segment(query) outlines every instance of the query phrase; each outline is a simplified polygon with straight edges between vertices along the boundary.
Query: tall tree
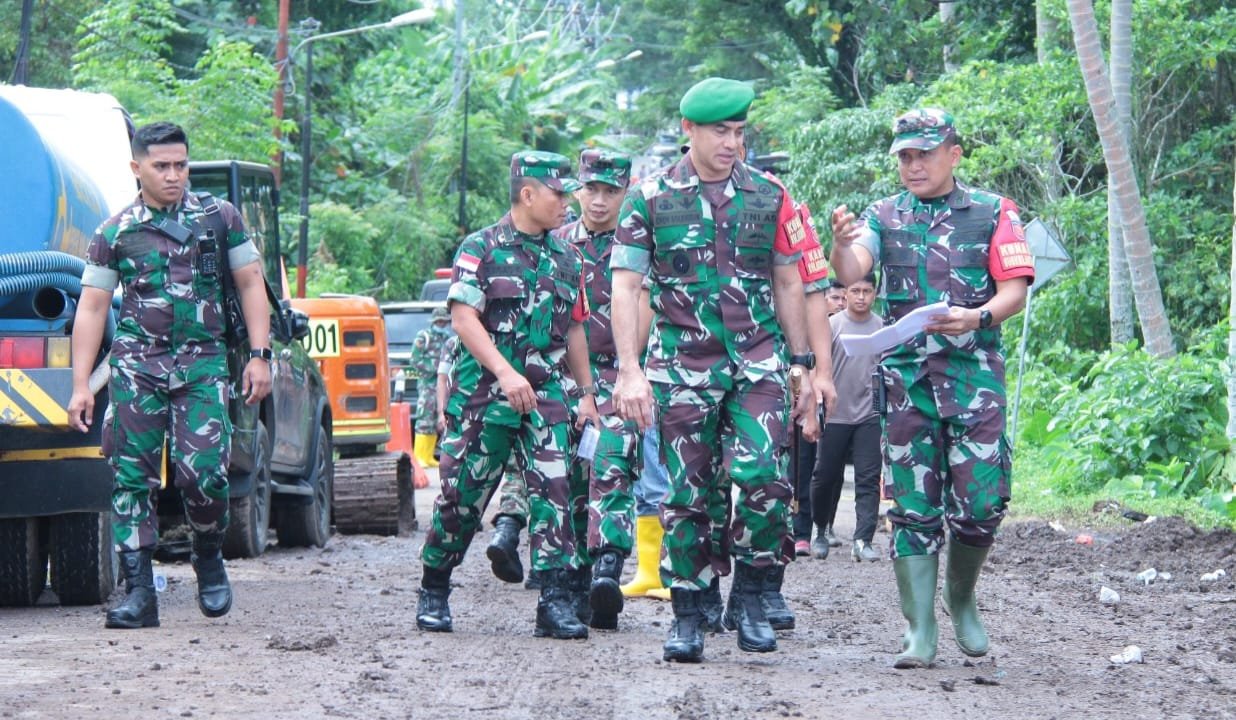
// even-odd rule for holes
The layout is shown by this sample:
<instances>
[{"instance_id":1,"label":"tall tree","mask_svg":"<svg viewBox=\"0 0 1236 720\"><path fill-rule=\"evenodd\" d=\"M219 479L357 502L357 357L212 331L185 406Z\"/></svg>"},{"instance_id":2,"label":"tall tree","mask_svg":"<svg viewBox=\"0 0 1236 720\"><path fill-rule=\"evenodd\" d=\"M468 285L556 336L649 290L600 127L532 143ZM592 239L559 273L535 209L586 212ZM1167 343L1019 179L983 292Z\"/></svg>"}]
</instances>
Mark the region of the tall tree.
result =
<instances>
[{"instance_id":1,"label":"tall tree","mask_svg":"<svg viewBox=\"0 0 1236 720\"><path fill-rule=\"evenodd\" d=\"M1109 82L1099 38L1092 0L1068 0L1068 6L1078 58L1108 171L1108 182L1114 184L1121 211L1120 218L1136 306L1147 350L1155 356L1166 357L1176 354L1154 262L1153 249L1127 140L1120 131L1112 88Z\"/></svg>"},{"instance_id":2,"label":"tall tree","mask_svg":"<svg viewBox=\"0 0 1236 720\"><path fill-rule=\"evenodd\" d=\"M1094 0L1069 0L1069 20L1073 22L1073 40L1076 45L1085 86L1107 166L1107 182L1115 185L1117 202L1120 206L1120 226L1125 238L1125 253L1128 259L1128 271L1133 283L1133 294L1147 350L1158 357L1173 356L1172 327L1168 324L1167 310L1163 308L1163 292L1158 283L1158 274L1154 268L1154 250L1146 223L1146 216L1128 148L1127 138L1122 136L1103 56L1103 49L1099 45L1099 22L1094 20Z\"/></svg>"},{"instance_id":3,"label":"tall tree","mask_svg":"<svg viewBox=\"0 0 1236 720\"><path fill-rule=\"evenodd\" d=\"M1114 183L1108 182L1107 189L1108 221L1109 321L1112 344L1126 343L1134 338L1133 302L1127 258L1124 251L1123 236L1119 220L1122 215ZM1114 98L1118 129L1128 147L1132 145L1131 101L1132 91L1132 0L1111 0L1110 65L1111 84Z\"/></svg>"},{"instance_id":4,"label":"tall tree","mask_svg":"<svg viewBox=\"0 0 1236 720\"><path fill-rule=\"evenodd\" d=\"M1048 11L1047 4L1049 0L1035 0L1035 47L1037 60L1040 64L1046 61L1051 50L1056 48L1058 28L1055 18Z\"/></svg>"},{"instance_id":5,"label":"tall tree","mask_svg":"<svg viewBox=\"0 0 1236 720\"><path fill-rule=\"evenodd\" d=\"M1233 185L1233 201L1232 254L1230 272L1229 322L1229 340L1227 369L1228 409L1228 422L1226 428L1226 435L1232 446L1231 452L1236 453L1236 162L1234 162ZM1230 478L1236 488L1236 475Z\"/></svg>"},{"instance_id":6,"label":"tall tree","mask_svg":"<svg viewBox=\"0 0 1236 720\"><path fill-rule=\"evenodd\" d=\"M955 1L940 1L939 6L939 19L944 31L945 38L955 37ZM958 68L956 57L956 49L952 40L946 39L943 49L943 64L945 72L955 72Z\"/></svg>"}]
</instances>

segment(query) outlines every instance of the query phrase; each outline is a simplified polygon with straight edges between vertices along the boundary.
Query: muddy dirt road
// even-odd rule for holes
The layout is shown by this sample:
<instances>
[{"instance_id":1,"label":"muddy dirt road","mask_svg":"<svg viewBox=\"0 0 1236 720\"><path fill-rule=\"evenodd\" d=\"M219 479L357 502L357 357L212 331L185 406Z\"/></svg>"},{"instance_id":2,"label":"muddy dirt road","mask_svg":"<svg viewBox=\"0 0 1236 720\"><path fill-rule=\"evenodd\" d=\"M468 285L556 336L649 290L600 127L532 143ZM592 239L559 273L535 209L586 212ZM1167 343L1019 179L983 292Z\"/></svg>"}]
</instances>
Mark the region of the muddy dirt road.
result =
<instances>
[{"instance_id":1,"label":"muddy dirt road","mask_svg":"<svg viewBox=\"0 0 1236 720\"><path fill-rule=\"evenodd\" d=\"M1225 531L1203 534L1174 519L1162 519L1113 531L1094 531L1092 546L1074 542L1082 528L1057 529L1037 520L1008 521L979 588L994 648L989 656L971 664L956 648L943 613L939 658L929 671L897 671L889 666L902 630L890 562L855 564L844 547L824 561L801 559L787 571L786 594L797 615L797 629L779 635L780 652L758 656L738 651L733 633L707 637L703 665L663 664L660 649L671 617L668 602L630 600L616 632L594 631L586 642L532 638L536 593L492 578L482 550L489 534L481 534L456 578L451 600L456 631L448 636L419 633L413 622L423 531L408 539L336 535L323 550L273 548L259 560L229 562L237 600L230 616L212 622L197 613L191 569L186 562L160 565L170 584L160 596L162 628L137 631L104 630L102 608L59 608L48 594L39 608L0 610L0 718L180 717L215 718L847 718L1236 718L1236 535ZM1109 659L1131 644L1141 647L1144 663L1116 664ZM848 493L837 523L846 538L854 516ZM422 527L436 489L417 492ZM1134 577L1151 566L1172 576L1146 584ZM1098 602L1103 585L1120 593L1117 605ZM1221 567L1228 574L1213 583L1199 578Z\"/></svg>"}]
</instances>

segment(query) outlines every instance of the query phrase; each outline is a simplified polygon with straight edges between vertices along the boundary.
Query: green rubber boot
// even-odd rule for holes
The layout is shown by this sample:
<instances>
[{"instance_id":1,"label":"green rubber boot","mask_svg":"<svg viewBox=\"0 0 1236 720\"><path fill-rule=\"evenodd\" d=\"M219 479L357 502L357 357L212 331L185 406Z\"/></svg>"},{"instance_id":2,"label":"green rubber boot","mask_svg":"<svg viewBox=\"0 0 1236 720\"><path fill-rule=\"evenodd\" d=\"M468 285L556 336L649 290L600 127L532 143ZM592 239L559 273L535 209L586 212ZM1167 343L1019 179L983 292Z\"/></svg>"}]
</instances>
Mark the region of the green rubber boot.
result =
<instances>
[{"instance_id":1,"label":"green rubber boot","mask_svg":"<svg viewBox=\"0 0 1236 720\"><path fill-rule=\"evenodd\" d=\"M988 653L989 639L978 611L975 594L975 588L983 565L991 547L980 548L966 545L950 539L947 550L948 556L942 593L943 605L953 624L957 644L964 654L971 657L981 657Z\"/></svg>"},{"instance_id":2,"label":"green rubber boot","mask_svg":"<svg viewBox=\"0 0 1236 720\"><path fill-rule=\"evenodd\" d=\"M895 657L894 667L900 669L927 668L935 660L937 646L938 628L934 612L934 602L938 573L938 554L895 558L893 564L899 593L902 612L908 623L903 644L903 652Z\"/></svg>"}]
</instances>

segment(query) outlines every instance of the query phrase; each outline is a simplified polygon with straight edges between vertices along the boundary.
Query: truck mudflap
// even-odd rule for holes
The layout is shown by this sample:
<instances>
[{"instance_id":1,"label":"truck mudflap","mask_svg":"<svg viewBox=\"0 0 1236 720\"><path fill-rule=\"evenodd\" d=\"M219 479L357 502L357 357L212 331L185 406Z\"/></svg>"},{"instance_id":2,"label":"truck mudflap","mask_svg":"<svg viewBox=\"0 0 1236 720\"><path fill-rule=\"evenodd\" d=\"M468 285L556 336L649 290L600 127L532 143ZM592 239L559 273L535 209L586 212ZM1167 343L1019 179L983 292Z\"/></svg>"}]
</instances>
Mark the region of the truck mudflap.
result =
<instances>
[{"instance_id":1,"label":"truck mudflap","mask_svg":"<svg viewBox=\"0 0 1236 720\"><path fill-rule=\"evenodd\" d=\"M68 428L66 410L72 391L71 371L66 368L44 369L0 369L0 489L5 500L0 505L0 517L37 517L72 512L111 512L112 470L102 452L101 431L107 404L106 391L97 397L90 431L84 434Z\"/></svg>"},{"instance_id":2,"label":"truck mudflap","mask_svg":"<svg viewBox=\"0 0 1236 720\"><path fill-rule=\"evenodd\" d=\"M72 393L72 379L71 370L64 368L44 369L0 369L0 425L24 427L49 427L63 429L68 429L67 407Z\"/></svg>"}]
</instances>

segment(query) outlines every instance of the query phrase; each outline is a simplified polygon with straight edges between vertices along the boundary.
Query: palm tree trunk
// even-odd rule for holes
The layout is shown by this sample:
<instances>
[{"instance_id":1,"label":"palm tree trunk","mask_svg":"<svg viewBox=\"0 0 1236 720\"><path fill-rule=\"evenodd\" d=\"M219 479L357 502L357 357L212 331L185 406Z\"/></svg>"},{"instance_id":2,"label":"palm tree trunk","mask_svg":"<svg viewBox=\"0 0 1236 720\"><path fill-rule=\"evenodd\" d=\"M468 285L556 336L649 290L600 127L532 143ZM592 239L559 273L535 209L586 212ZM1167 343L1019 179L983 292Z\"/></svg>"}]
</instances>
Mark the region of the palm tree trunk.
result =
<instances>
[{"instance_id":1,"label":"palm tree trunk","mask_svg":"<svg viewBox=\"0 0 1236 720\"><path fill-rule=\"evenodd\" d=\"M1153 356L1166 357L1176 354L1153 258L1153 247L1146 224L1137 178L1133 170L1127 140L1120 134L1114 99L1099 41L1098 29L1091 0L1067 0L1078 57L1090 104L1102 146L1110 183L1114 185L1118 203L1125 250L1132 282L1135 305L1141 325L1146 348Z\"/></svg>"},{"instance_id":2,"label":"palm tree trunk","mask_svg":"<svg viewBox=\"0 0 1236 720\"><path fill-rule=\"evenodd\" d=\"M1122 215L1113 183L1109 182L1107 189L1108 213L1109 287L1109 325L1112 344L1122 344L1134 339L1133 301L1129 272L1119 219ZM1111 63L1110 74L1119 130L1128 146L1132 146L1131 117L1131 72L1132 50L1131 26L1132 0L1112 0L1110 49Z\"/></svg>"}]
</instances>

